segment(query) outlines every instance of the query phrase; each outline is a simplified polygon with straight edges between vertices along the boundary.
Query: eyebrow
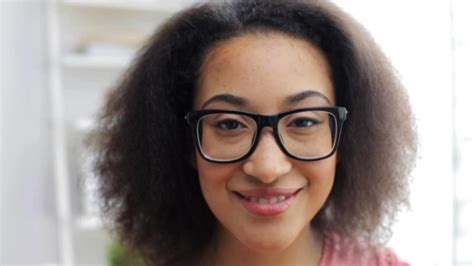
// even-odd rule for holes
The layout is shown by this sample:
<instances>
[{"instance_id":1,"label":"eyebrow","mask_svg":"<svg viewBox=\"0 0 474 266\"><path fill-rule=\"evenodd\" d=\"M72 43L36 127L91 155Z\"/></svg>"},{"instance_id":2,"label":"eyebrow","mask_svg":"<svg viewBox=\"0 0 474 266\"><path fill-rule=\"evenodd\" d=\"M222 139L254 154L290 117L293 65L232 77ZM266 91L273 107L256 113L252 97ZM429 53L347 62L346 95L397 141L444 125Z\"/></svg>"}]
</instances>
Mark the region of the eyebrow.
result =
<instances>
[{"instance_id":1,"label":"eyebrow","mask_svg":"<svg viewBox=\"0 0 474 266\"><path fill-rule=\"evenodd\" d=\"M241 107L248 105L248 100L247 100L244 98L230 94L220 94L215 96L214 96L209 99L203 104L202 109L203 109L208 105L214 102L224 102Z\"/></svg>"},{"instance_id":2,"label":"eyebrow","mask_svg":"<svg viewBox=\"0 0 474 266\"><path fill-rule=\"evenodd\" d=\"M221 94L213 96L204 103L201 108L203 109L210 104L214 102L225 102L239 107L243 107L249 104L249 101L245 98L225 93L226 94ZM323 99L329 104L331 104L329 99L324 95L318 91L310 90L305 90L307 91L300 92L294 95L288 96L285 101L288 104L295 104L304 100L310 97L318 97Z\"/></svg>"},{"instance_id":3,"label":"eyebrow","mask_svg":"<svg viewBox=\"0 0 474 266\"><path fill-rule=\"evenodd\" d=\"M313 90L308 90L301 92L291 96L287 97L286 102L289 104L294 104L302 101L310 97L318 97L323 99L329 104L331 104L330 100L324 95L321 93L317 91Z\"/></svg>"}]
</instances>

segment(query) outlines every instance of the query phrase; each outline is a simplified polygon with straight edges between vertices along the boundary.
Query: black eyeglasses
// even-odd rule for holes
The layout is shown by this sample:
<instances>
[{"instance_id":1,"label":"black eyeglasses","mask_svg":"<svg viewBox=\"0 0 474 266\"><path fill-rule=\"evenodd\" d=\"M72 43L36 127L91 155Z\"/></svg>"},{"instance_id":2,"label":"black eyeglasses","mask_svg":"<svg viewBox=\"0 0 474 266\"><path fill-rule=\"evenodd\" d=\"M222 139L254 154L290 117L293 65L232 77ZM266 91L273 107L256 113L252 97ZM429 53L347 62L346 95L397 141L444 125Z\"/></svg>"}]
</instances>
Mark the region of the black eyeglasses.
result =
<instances>
[{"instance_id":1,"label":"black eyeglasses","mask_svg":"<svg viewBox=\"0 0 474 266\"><path fill-rule=\"evenodd\" d=\"M200 154L207 161L219 163L227 163L236 162L248 158L256 148L261 131L265 127L272 127L276 139L279 146L286 155L297 160L310 161L322 160L332 155L336 150L338 145L342 127L348 113L345 107L315 107L311 108L298 109L269 116L239 111L223 110L204 110L188 112L185 118L187 122L193 129L194 139Z\"/></svg>"}]
</instances>

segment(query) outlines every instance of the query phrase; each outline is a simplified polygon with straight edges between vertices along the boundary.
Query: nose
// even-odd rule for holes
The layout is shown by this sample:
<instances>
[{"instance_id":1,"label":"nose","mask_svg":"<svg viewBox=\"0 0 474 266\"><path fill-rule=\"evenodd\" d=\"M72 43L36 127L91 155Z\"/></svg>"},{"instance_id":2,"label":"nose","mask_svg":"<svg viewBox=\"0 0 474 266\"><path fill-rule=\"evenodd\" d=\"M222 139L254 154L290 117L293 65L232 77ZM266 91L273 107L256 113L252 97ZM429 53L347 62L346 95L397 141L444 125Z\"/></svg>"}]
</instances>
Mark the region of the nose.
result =
<instances>
[{"instance_id":1,"label":"nose","mask_svg":"<svg viewBox=\"0 0 474 266\"><path fill-rule=\"evenodd\" d=\"M263 183L267 183L268 184L273 182L281 176L283 176L291 171L292 167L291 161L281 149L276 141L274 136L271 130L267 131L264 129L258 141L257 146L249 158L245 162L243 165L243 171L248 175L258 179Z\"/></svg>"}]
</instances>

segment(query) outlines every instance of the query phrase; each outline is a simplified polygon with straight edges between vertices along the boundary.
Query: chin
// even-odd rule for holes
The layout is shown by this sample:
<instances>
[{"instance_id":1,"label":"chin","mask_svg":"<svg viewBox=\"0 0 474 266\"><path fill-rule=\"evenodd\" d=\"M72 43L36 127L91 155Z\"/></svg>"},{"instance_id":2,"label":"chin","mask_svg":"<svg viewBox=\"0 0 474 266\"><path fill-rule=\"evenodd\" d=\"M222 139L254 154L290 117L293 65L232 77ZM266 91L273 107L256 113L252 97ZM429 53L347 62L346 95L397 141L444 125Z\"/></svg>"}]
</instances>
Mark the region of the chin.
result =
<instances>
[{"instance_id":1,"label":"chin","mask_svg":"<svg viewBox=\"0 0 474 266\"><path fill-rule=\"evenodd\" d=\"M264 254L277 253L281 252L287 249L291 244L294 240L287 237L277 238L275 236L263 237L260 235L253 239L243 239L239 241L251 251Z\"/></svg>"}]
</instances>

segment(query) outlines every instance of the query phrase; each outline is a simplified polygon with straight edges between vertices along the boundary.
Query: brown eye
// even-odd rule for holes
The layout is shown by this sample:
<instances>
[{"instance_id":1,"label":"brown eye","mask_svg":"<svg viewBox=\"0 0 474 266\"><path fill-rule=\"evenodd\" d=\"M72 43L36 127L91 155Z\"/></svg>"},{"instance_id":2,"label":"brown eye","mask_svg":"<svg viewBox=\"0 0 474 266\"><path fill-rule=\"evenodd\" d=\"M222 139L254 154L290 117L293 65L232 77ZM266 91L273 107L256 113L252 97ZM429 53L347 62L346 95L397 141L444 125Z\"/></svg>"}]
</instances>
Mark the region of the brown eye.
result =
<instances>
[{"instance_id":1,"label":"brown eye","mask_svg":"<svg viewBox=\"0 0 474 266\"><path fill-rule=\"evenodd\" d=\"M245 128L245 125L235 120L228 119L226 120L220 121L215 124L216 127L220 129L229 130L233 130L243 128Z\"/></svg>"},{"instance_id":2,"label":"brown eye","mask_svg":"<svg viewBox=\"0 0 474 266\"><path fill-rule=\"evenodd\" d=\"M322 123L320 121L316 119L304 118L298 118L291 122L288 126L297 127L309 127L320 124Z\"/></svg>"}]
</instances>

